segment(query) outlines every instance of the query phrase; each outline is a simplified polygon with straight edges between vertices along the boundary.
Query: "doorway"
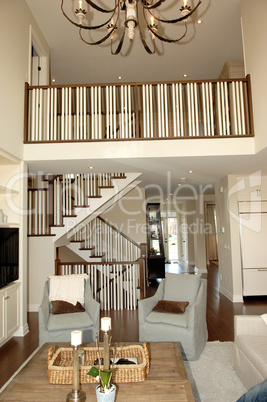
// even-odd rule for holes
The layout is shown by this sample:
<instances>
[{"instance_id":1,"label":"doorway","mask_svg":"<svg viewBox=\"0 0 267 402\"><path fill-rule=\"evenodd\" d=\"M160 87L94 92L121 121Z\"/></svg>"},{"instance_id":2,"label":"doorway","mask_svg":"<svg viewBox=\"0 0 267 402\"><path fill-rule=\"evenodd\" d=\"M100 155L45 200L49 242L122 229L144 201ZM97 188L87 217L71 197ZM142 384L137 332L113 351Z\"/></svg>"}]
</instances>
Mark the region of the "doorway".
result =
<instances>
[{"instance_id":1,"label":"doorway","mask_svg":"<svg viewBox=\"0 0 267 402\"><path fill-rule=\"evenodd\" d=\"M167 240L168 256L168 260L171 261L178 260L178 225L177 218L167 218L167 231L168 235Z\"/></svg>"},{"instance_id":2,"label":"doorway","mask_svg":"<svg viewBox=\"0 0 267 402\"><path fill-rule=\"evenodd\" d=\"M31 26L30 25L29 40L29 48L28 71L28 81L29 85L35 86L42 85L49 85L49 59L48 54L44 47L43 47L41 42Z\"/></svg>"},{"instance_id":3,"label":"doorway","mask_svg":"<svg viewBox=\"0 0 267 402\"><path fill-rule=\"evenodd\" d=\"M215 263L218 263L218 240L217 225L216 208L215 203L206 202L205 206L206 218L206 225L207 229L206 234L206 252L207 264L211 261Z\"/></svg>"},{"instance_id":4,"label":"doorway","mask_svg":"<svg viewBox=\"0 0 267 402\"><path fill-rule=\"evenodd\" d=\"M31 68L31 84L32 86L36 86L40 85L40 79L41 69L40 62L40 58L34 46L32 46Z\"/></svg>"}]
</instances>

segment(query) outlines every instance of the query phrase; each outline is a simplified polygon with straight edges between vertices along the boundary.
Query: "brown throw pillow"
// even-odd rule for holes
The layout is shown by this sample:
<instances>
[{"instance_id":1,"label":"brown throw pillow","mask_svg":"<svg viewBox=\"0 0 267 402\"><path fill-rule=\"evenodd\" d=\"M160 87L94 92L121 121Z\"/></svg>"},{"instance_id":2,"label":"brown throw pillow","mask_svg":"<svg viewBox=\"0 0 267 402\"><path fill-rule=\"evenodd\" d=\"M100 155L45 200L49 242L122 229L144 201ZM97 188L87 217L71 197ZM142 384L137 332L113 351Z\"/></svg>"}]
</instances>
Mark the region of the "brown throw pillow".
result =
<instances>
[{"instance_id":1,"label":"brown throw pillow","mask_svg":"<svg viewBox=\"0 0 267 402\"><path fill-rule=\"evenodd\" d=\"M56 301L51 301L52 305L52 314L62 314L78 312L84 312L85 310L81 304L81 303L77 301L76 305L74 305L68 302L60 300L54 300Z\"/></svg>"},{"instance_id":2,"label":"brown throw pillow","mask_svg":"<svg viewBox=\"0 0 267 402\"><path fill-rule=\"evenodd\" d=\"M160 300L153 309L153 311L159 312L163 312L170 313L179 314L184 313L186 308L189 303L189 302L180 301L176 301Z\"/></svg>"}]
</instances>

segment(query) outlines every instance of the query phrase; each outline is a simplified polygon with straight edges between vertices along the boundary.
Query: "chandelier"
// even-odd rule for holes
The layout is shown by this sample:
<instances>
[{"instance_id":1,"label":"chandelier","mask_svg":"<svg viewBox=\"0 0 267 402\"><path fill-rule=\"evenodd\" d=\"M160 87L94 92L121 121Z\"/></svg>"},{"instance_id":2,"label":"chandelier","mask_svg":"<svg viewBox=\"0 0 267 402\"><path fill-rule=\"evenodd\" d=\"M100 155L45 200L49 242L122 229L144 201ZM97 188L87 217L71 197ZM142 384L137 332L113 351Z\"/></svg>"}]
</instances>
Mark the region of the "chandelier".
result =
<instances>
[{"instance_id":1,"label":"chandelier","mask_svg":"<svg viewBox=\"0 0 267 402\"><path fill-rule=\"evenodd\" d=\"M119 54L122 48L126 34L131 42L133 41L137 27L139 30L142 43L146 51L150 54L154 54L156 49L155 38L168 43L173 43L178 42L186 36L187 32L187 20L196 10L203 0L196 0L197 4L192 8L187 4L187 0L176 0L177 3L181 2L180 6L177 5L177 11L181 13L175 18L171 19L165 19L158 16L158 12L159 8L166 0L114 0L114 7L110 9L106 9L101 6L102 0L97 0L98 4L90 0L84 0L87 5L87 12L83 7L83 0L78 1L78 8L73 13L73 18L70 17L64 9L64 0L62 0L61 7L62 12L68 21L79 28L79 36L86 44L93 45L99 45L110 39L111 49L111 53L115 55ZM176 24L182 22L184 26L182 34L177 39L172 39L161 33L168 24ZM101 13L105 16L104 21L95 25L89 25L89 17L96 15L96 12ZM84 38L84 33L89 30L98 31L99 39L95 41L89 41ZM151 34L150 45L147 44L146 33L146 29Z\"/></svg>"}]
</instances>

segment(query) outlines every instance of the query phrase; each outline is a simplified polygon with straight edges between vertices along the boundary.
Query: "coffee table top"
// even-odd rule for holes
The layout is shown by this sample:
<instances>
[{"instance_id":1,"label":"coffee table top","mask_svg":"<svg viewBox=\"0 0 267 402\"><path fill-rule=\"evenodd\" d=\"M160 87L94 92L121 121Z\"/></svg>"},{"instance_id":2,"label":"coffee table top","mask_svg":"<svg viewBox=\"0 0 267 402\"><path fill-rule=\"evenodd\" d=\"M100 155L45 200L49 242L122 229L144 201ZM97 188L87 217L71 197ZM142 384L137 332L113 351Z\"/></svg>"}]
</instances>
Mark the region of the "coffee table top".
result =
<instances>
[{"instance_id":1,"label":"coffee table top","mask_svg":"<svg viewBox=\"0 0 267 402\"><path fill-rule=\"evenodd\" d=\"M117 388L116 402L145 401L194 401L192 390L187 375L180 350L179 343L152 342L148 344L149 352L151 359L150 371L145 382L116 384ZM50 344L45 344L41 348L31 360L11 382L0 396L0 400L11 401L39 401L66 401L66 396L71 390L71 385L53 385L48 382L47 371L47 354ZM86 401L96 401L95 388L96 384L83 384L82 389L86 394ZM120 345L128 345L137 344L137 342L120 343ZM96 346L93 344L88 344L88 346Z\"/></svg>"}]
</instances>

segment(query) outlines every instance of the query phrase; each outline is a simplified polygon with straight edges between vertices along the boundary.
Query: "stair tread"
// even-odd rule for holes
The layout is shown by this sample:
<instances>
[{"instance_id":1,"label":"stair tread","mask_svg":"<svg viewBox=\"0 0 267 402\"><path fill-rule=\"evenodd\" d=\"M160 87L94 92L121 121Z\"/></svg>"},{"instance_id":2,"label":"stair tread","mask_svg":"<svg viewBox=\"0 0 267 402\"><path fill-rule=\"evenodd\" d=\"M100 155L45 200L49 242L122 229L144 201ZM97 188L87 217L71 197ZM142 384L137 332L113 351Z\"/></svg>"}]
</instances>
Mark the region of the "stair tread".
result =
<instances>
[{"instance_id":1,"label":"stair tread","mask_svg":"<svg viewBox=\"0 0 267 402\"><path fill-rule=\"evenodd\" d=\"M105 253L98 255L91 255L90 258L100 258L105 256Z\"/></svg>"}]
</instances>

